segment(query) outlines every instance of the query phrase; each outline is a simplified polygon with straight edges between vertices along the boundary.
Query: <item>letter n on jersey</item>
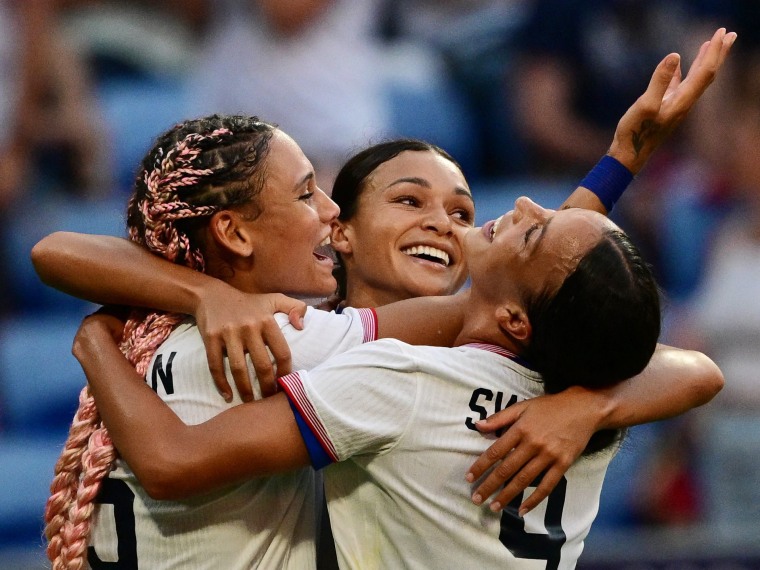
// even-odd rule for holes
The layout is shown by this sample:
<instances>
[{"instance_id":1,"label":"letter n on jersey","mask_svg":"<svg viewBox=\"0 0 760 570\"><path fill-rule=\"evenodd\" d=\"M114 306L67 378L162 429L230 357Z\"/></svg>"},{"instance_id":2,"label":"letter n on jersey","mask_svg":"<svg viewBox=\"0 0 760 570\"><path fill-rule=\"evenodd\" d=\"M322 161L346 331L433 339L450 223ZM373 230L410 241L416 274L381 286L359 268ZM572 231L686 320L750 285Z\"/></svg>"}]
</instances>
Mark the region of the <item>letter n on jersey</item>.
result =
<instances>
[{"instance_id":1,"label":"letter n on jersey","mask_svg":"<svg viewBox=\"0 0 760 570\"><path fill-rule=\"evenodd\" d=\"M175 352L170 352L165 371L163 367L162 354L158 354L155 359L152 371L151 380L151 386L154 391L157 392L159 378L166 394L173 394L174 392L172 370L172 362L177 353Z\"/></svg>"}]
</instances>

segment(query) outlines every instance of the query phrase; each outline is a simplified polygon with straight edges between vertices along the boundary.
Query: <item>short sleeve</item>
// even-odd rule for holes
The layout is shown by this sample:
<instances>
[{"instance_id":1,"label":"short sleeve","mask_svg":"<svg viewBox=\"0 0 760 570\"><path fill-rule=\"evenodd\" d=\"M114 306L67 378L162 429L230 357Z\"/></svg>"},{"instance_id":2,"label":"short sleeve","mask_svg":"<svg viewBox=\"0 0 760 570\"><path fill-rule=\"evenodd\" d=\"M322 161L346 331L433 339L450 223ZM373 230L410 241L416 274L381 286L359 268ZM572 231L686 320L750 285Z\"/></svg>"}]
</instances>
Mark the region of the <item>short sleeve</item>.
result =
<instances>
[{"instance_id":1,"label":"short sleeve","mask_svg":"<svg viewBox=\"0 0 760 570\"><path fill-rule=\"evenodd\" d=\"M325 361L326 359L377 338L377 318L374 309L345 309L341 314L308 308L304 320L304 328L300 332L290 325L286 314L275 315L291 350L293 365L293 369L311 369Z\"/></svg>"},{"instance_id":2,"label":"short sleeve","mask_svg":"<svg viewBox=\"0 0 760 570\"><path fill-rule=\"evenodd\" d=\"M297 411L332 461L340 461L359 454L383 453L392 448L404 434L413 416L418 397L418 368L407 346L394 340L382 340L356 348L331 360L309 372L301 371L281 378L280 383Z\"/></svg>"}]
</instances>

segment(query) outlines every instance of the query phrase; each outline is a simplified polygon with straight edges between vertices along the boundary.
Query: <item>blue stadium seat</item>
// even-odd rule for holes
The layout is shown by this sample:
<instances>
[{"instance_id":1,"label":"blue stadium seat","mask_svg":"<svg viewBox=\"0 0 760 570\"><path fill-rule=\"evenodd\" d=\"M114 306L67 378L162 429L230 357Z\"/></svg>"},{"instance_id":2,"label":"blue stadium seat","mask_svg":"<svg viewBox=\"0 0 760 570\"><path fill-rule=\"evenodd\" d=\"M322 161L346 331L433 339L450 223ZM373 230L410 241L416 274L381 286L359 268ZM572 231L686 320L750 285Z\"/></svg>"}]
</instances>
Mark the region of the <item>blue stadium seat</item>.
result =
<instances>
[{"instance_id":1,"label":"blue stadium seat","mask_svg":"<svg viewBox=\"0 0 760 570\"><path fill-rule=\"evenodd\" d=\"M0 247L4 249L2 257L6 264L7 285L16 304L14 311L23 313L64 312L81 312L90 308L89 304L59 292L43 284L36 274L30 260L31 248L44 236L59 230L125 236L124 221L127 200L120 198L93 200L59 196L37 199L35 203L22 205L0 230Z\"/></svg>"},{"instance_id":2,"label":"blue stadium seat","mask_svg":"<svg viewBox=\"0 0 760 570\"><path fill-rule=\"evenodd\" d=\"M0 435L0 515L0 555L11 547L24 547L31 550L41 550L43 542L43 515L56 461L65 438L65 434L32 437Z\"/></svg>"},{"instance_id":3,"label":"blue stadium seat","mask_svg":"<svg viewBox=\"0 0 760 570\"><path fill-rule=\"evenodd\" d=\"M0 325L0 403L2 427L5 432L17 434L36 434L65 433L78 404L78 394L87 381L78 363L71 353L72 341L81 317L73 314L69 316L30 316L4 320Z\"/></svg>"},{"instance_id":4,"label":"blue stadium seat","mask_svg":"<svg viewBox=\"0 0 760 570\"><path fill-rule=\"evenodd\" d=\"M0 321L0 441L0 567L11 567L10 560L6 563L5 557L11 557L13 552L20 551L17 568L38 556L42 561L42 515L56 461L67 435L70 423L77 406L79 393L85 382L84 375L71 353L72 340L79 322L79 315L28 316Z\"/></svg>"}]
</instances>

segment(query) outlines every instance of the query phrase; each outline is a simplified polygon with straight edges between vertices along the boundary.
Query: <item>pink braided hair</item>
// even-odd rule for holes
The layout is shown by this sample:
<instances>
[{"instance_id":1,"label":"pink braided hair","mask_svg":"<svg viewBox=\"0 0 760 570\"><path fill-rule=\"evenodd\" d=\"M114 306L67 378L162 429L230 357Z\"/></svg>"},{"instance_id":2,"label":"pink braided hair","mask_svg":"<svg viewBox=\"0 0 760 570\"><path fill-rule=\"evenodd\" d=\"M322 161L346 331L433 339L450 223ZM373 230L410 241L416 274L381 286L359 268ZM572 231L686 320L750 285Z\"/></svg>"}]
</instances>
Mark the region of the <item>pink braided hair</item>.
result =
<instances>
[{"instance_id":1,"label":"pink braided hair","mask_svg":"<svg viewBox=\"0 0 760 570\"><path fill-rule=\"evenodd\" d=\"M116 451L106 429L99 416L89 389L86 385L80 393L79 406L72 423L66 443L55 467L50 496L46 505L44 519L46 523L45 534L48 540L47 555L51 561L53 570L79 570L84 567L95 499L105 476L109 473L116 458ZM229 129L214 129L209 135L189 134L164 155L160 146L154 168L145 171L142 179L147 189L144 197L133 196L130 206L139 210L144 224L143 236L135 225L129 228L130 240L143 244L151 251L172 261L177 260L181 251L187 253L183 257L184 264L200 272L204 272L204 260L200 251L192 248L188 236L177 229L174 222L182 219L206 217L219 210L219 206L193 206L180 199L179 192L186 187L196 185L205 177L213 174L215 170L194 168L194 162L202 151L200 144L217 141L231 134ZM155 352L185 315L133 310L125 326L121 350L143 377Z\"/></svg>"}]
</instances>

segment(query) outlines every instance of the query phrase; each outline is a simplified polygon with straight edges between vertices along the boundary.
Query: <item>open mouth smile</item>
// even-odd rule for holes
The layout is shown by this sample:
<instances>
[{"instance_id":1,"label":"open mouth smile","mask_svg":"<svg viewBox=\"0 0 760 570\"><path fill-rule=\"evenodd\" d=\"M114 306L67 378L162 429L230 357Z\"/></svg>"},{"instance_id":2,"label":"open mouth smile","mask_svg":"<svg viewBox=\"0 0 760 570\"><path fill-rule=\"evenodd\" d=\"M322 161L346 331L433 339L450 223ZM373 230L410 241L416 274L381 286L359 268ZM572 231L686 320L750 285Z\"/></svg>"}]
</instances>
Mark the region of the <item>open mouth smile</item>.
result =
<instances>
[{"instance_id":1,"label":"open mouth smile","mask_svg":"<svg viewBox=\"0 0 760 570\"><path fill-rule=\"evenodd\" d=\"M331 239L329 235L319 244L319 246L314 250L313 255L320 261L328 261L335 262L335 253L331 245Z\"/></svg>"},{"instance_id":2,"label":"open mouth smile","mask_svg":"<svg viewBox=\"0 0 760 570\"><path fill-rule=\"evenodd\" d=\"M451 263L450 255L444 251L434 247L421 245L404 248L401 252L406 255L441 265L447 268Z\"/></svg>"}]
</instances>

